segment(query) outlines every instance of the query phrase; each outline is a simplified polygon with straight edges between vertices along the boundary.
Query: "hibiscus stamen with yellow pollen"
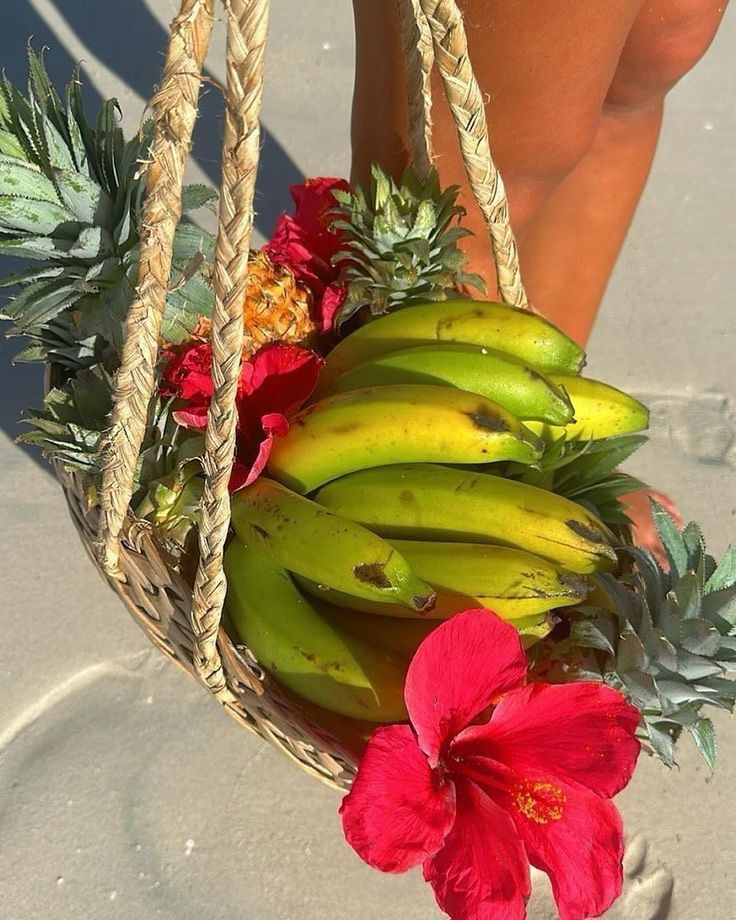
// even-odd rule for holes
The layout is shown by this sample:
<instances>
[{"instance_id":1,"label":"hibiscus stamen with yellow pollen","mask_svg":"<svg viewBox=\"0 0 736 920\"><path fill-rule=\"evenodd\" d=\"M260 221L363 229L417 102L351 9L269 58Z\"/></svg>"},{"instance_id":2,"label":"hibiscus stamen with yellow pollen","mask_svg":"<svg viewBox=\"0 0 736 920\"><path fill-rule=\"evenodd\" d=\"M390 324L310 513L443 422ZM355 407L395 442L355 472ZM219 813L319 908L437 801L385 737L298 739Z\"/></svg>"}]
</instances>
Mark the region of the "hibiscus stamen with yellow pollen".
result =
<instances>
[{"instance_id":1,"label":"hibiscus stamen with yellow pollen","mask_svg":"<svg viewBox=\"0 0 736 920\"><path fill-rule=\"evenodd\" d=\"M561 788L548 782L534 782L524 779L519 782L511 791L512 798L515 806L521 814L538 824L543 825L562 819L567 797Z\"/></svg>"}]
</instances>

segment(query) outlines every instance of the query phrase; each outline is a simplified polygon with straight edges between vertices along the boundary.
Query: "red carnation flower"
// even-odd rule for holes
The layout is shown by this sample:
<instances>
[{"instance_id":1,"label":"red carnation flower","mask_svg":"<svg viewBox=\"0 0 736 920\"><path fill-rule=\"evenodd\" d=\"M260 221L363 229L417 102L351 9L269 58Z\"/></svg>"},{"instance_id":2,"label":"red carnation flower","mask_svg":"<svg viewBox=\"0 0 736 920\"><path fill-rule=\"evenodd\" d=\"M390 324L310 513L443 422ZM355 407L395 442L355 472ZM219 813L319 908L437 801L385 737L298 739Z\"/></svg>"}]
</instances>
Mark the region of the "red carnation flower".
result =
<instances>
[{"instance_id":1,"label":"red carnation flower","mask_svg":"<svg viewBox=\"0 0 736 920\"><path fill-rule=\"evenodd\" d=\"M289 429L289 419L307 400L316 385L322 359L312 351L293 345L275 344L263 348L249 361L243 363L237 395L238 421L236 457L230 482L231 492L250 484L261 474L267 463L274 437L285 435ZM211 372L211 344L204 341L194 341L170 348L163 353L165 363L159 388L163 396L176 398L180 403L173 413L176 422L186 428L202 429L206 428L207 412L213 392Z\"/></svg>"},{"instance_id":2,"label":"red carnation flower","mask_svg":"<svg viewBox=\"0 0 736 920\"><path fill-rule=\"evenodd\" d=\"M401 872L420 864L441 908L455 920L523 920L530 891L529 863L548 873L562 920L581 920L602 914L622 891L623 830L620 815L609 799L629 782L641 747L635 736L640 714L617 691L601 684L583 682L565 685L524 684L527 667L517 630L485 609L461 613L435 629L421 645L409 667L404 697L412 724L381 727L371 736L352 789L340 807L347 841L368 864L387 872Z\"/></svg>"},{"instance_id":3,"label":"red carnation flower","mask_svg":"<svg viewBox=\"0 0 736 920\"><path fill-rule=\"evenodd\" d=\"M283 214L278 218L272 239L263 248L274 262L287 266L299 281L305 284L313 293L320 316L322 331L331 331L335 314L344 301L347 292L345 286L337 283L340 270L332 261L343 246L342 235L331 227L333 213L337 204L333 194L335 190L350 191L350 185L343 179L317 177L306 180L305 184L292 186L290 190L296 209L294 216Z\"/></svg>"}]
</instances>

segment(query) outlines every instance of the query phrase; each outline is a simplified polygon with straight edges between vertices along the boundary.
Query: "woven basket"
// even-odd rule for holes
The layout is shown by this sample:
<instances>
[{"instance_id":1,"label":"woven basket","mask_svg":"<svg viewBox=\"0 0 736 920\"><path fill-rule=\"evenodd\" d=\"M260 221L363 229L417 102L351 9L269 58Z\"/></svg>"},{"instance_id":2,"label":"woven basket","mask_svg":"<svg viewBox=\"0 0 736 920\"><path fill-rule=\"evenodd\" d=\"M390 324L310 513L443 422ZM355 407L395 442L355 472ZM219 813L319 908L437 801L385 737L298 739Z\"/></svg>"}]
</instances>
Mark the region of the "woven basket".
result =
<instances>
[{"instance_id":1,"label":"woven basket","mask_svg":"<svg viewBox=\"0 0 736 920\"><path fill-rule=\"evenodd\" d=\"M219 222L214 273L215 301L212 326L214 396L209 411L204 462L206 481L199 532L199 567L192 585L177 572L176 562L152 538L150 527L130 513L133 474L144 434L147 408L154 390L160 325L171 272L173 237L181 212L181 187L196 114L203 67L212 26L215 0L184 0L172 25L163 78L152 103L155 125L141 229L140 268L136 298L127 317L121 367L116 377L111 422L103 450L103 477L98 504L91 505L84 477L56 465L56 471L84 546L102 574L155 645L208 688L234 718L276 746L319 779L346 789L355 774L359 745L344 729L347 721L292 699L265 674L249 651L232 639L222 619L226 585L221 563L230 523L228 483L234 455L237 383L243 356L252 353L252 339L243 324L243 303L253 219L253 197L259 150L259 121L269 0L223 0L228 24L226 106ZM409 99L409 135L415 169L426 173L432 163L430 79L436 65L454 116L470 184L489 231L501 297L508 303L526 306L504 188L491 157L482 96L471 69L462 19L455 0L399 0Z\"/></svg>"}]
</instances>

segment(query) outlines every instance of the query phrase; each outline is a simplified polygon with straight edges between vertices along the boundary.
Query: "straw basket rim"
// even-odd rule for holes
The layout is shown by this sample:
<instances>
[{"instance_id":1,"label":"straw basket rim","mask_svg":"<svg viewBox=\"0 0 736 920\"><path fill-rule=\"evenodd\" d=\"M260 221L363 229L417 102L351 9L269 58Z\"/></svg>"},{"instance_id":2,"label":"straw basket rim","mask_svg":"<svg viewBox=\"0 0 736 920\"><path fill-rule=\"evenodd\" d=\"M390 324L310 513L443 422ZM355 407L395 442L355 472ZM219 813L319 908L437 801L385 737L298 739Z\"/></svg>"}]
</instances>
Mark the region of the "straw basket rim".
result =
<instances>
[{"instance_id":1,"label":"straw basket rim","mask_svg":"<svg viewBox=\"0 0 736 920\"><path fill-rule=\"evenodd\" d=\"M112 588L152 644L184 672L202 682L193 662L193 638L191 622L192 585L176 568L176 560L157 541L150 525L129 511L120 542L120 564L124 579L112 577L101 567L96 551L99 506L90 497L90 480L81 471L65 467L60 461L52 461L52 467L64 495L70 516L86 553L104 581ZM336 789L348 789L356 772L359 751L307 716L301 703L289 698L259 665L244 645L232 635L225 617L219 629L218 644L233 700L220 700L225 711L240 724L270 743L314 777ZM61 372L55 365L48 365L43 389L47 393L58 381Z\"/></svg>"}]
</instances>

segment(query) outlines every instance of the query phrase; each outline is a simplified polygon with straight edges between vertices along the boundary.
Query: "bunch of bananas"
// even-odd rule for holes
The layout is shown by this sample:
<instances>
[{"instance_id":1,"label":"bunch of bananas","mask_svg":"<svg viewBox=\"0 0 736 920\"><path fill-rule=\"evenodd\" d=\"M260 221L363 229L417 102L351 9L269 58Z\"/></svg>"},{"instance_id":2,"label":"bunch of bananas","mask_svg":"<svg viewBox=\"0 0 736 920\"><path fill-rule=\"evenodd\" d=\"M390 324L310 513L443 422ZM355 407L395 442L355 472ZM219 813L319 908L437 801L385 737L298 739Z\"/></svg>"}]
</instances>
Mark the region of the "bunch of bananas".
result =
<instances>
[{"instance_id":1,"label":"bunch of bananas","mask_svg":"<svg viewBox=\"0 0 736 920\"><path fill-rule=\"evenodd\" d=\"M617 566L606 526L583 507L555 493L499 476L498 461L536 464L548 443L560 437L594 439L635 432L647 427L647 410L636 400L605 384L578 376L584 361L583 349L538 315L496 303L457 301L413 306L369 322L341 341L328 356L315 397L291 422L290 432L273 444L268 475L233 497L232 516L236 536L227 551L228 613L236 632L276 680L311 702L336 713L377 723L404 719L403 679L413 651L438 621L470 607L487 607L514 624L528 643L549 632L552 609L581 603L591 590L590 575Z\"/></svg>"}]
</instances>

